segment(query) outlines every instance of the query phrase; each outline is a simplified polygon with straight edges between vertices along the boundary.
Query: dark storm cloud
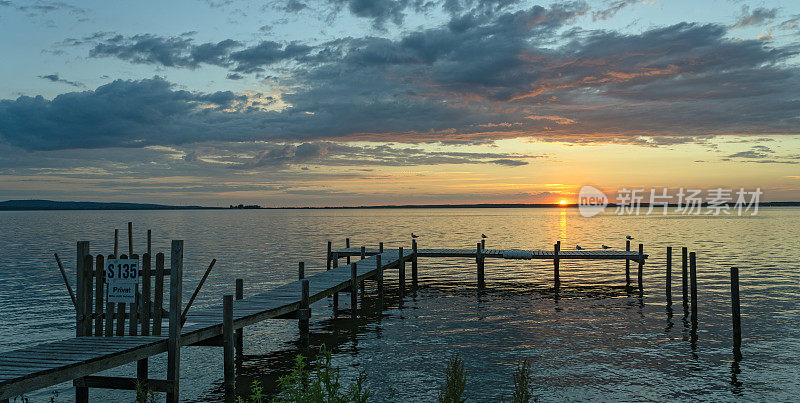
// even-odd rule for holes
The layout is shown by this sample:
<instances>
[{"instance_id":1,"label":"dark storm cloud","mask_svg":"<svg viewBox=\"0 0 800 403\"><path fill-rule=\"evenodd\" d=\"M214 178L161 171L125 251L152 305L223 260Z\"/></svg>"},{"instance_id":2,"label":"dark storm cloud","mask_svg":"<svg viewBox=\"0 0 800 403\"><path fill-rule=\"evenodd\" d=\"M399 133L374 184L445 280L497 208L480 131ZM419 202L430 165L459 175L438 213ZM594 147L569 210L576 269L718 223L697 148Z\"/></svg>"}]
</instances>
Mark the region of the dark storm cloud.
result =
<instances>
[{"instance_id":1,"label":"dark storm cloud","mask_svg":"<svg viewBox=\"0 0 800 403\"><path fill-rule=\"evenodd\" d=\"M91 54L112 56L135 62L193 68L204 63L227 67L233 80L254 72L267 72L281 62L280 98L235 95L231 93L206 94L175 90L166 80L116 81L92 91L67 93L50 100L28 97L0 101L0 136L11 144L27 149L185 144L213 140L245 141L250 140L300 142L318 139L395 141L399 142L486 143L500 138L525 137L581 142L628 140L650 146L677 144L681 139L724 134L798 133L800 120L800 74L791 61L798 53L797 45L775 46L756 40L728 39L728 27L683 23L632 34L600 30L566 29L572 21L590 11L584 2L572 2L490 14L473 10L456 15L444 26L408 32L395 39L375 37L343 38L318 44L263 42L247 46L231 40L197 45L187 36L165 38L146 35L107 38L96 45ZM263 167L281 160L282 154L264 154Z\"/></svg>"},{"instance_id":2,"label":"dark storm cloud","mask_svg":"<svg viewBox=\"0 0 800 403\"><path fill-rule=\"evenodd\" d=\"M734 26L734 28L741 28L749 26L760 25L767 21L773 20L777 16L778 8L773 8L769 9L761 7L756 8L751 11L747 5L743 5L742 8L741 16Z\"/></svg>"},{"instance_id":3,"label":"dark storm cloud","mask_svg":"<svg viewBox=\"0 0 800 403\"><path fill-rule=\"evenodd\" d=\"M37 77L50 81L58 83L63 83L75 87L84 87L84 84L74 81L67 80L59 77L58 73L53 73L55 74L43 75Z\"/></svg>"}]
</instances>

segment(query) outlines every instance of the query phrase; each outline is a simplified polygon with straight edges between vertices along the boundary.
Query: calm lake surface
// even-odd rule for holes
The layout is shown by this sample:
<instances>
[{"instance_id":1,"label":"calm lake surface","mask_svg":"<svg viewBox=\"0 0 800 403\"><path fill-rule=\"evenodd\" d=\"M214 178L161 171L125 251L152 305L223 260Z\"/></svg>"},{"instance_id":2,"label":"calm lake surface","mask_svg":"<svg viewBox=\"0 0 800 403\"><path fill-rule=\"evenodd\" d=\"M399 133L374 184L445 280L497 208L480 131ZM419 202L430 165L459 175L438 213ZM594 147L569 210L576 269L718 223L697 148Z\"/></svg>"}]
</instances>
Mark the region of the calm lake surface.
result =
<instances>
[{"instance_id":1,"label":"calm lake surface","mask_svg":"<svg viewBox=\"0 0 800 403\"><path fill-rule=\"evenodd\" d=\"M420 247L474 248L482 232L488 236L487 248L551 249L555 240L562 240L562 249L597 248L602 244L624 249L625 235L633 235L650 256L644 270L644 297L624 292L624 264L620 261L561 261L562 294L557 300L552 292L552 262L486 259L486 292L475 290L475 259L419 259L420 288L400 307L395 295L389 308L354 322L345 315L333 319L329 300L312 305L312 346L328 345L346 381L363 369L377 401L435 401L448 357L459 352L467 372L468 401L495 401L512 393L514 365L526 357L531 363L535 393L544 401L563 400L655 401L694 398L719 401L795 401L800 393L800 261L800 208L764 208L755 217L635 216L602 215L583 219L575 209L224 210L164 211L82 211L0 212L0 352L74 336L74 312L52 255L58 251L74 283L75 242L90 240L92 253L113 253L113 228L121 229L121 249L127 250L126 222L133 221L136 253L144 253L147 228L153 229L153 250L168 253L170 239L185 239L184 302L188 299L212 257L219 261L194 306L220 303L224 293L232 293L236 277L245 279L245 297L296 279L297 261L306 261L306 275L325 269L326 241L343 248L345 237L350 237L353 246L410 246L410 232L421 234ZM277 377L286 374L298 349L297 321L273 320L245 329L245 368L238 382L246 387L253 378L271 386ZM222 348L187 347L182 350L182 398L188 401L218 400L221 396ZM680 303L680 246L698 252L699 326L694 344ZM729 266L740 266L744 359L737 364L732 360ZM667 310L665 292L665 247L674 246L674 312ZM59 401L73 401L70 383L30 394L31 401L47 401L55 390ZM92 400L133 400L131 392L90 391ZM164 378L166 355L151 359L151 376ZM122 377L136 374L133 365L108 372ZM397 273L388 271L389 287L396 289Z\"/></svg>"}]
</instances>

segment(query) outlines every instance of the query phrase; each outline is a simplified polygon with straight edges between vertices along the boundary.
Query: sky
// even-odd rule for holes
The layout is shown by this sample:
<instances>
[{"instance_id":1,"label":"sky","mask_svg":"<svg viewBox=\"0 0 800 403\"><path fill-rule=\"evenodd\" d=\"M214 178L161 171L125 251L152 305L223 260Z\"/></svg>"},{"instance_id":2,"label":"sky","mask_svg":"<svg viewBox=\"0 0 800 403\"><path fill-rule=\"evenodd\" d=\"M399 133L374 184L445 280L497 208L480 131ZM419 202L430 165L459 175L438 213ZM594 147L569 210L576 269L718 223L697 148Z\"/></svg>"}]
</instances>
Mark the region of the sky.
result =
<instances>
[{"instance_id":1,"label":"sky","mask_svg":"<svg viewBox=\"0 0 800 403\"><path fill-rule=\"evenodd\" d=\"M573 202L580 187L591 184L613 196L620 189L762 189L764 201L800 201L800 1L677 1L357 0L278 0L251 2L232 0L121 1L0 1L0 198L135 202L216 206L244 203L266 206L340 206L413 204Z\"/></svg>"}]
</instances>

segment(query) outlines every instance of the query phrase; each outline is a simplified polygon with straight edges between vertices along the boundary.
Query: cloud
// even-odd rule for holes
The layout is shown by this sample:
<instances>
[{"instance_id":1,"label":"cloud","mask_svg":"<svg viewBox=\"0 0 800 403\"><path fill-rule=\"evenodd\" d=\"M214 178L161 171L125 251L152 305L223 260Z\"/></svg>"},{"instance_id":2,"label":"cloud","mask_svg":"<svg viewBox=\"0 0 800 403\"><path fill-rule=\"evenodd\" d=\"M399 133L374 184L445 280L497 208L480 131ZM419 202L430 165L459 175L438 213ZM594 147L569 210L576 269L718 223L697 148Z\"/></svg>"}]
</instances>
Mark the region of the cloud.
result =
<instances>
[{"instance_id":1,"label":"cloud","mask_svg":"<svg viewBox=\"0 0 800 403\"><path fill-rule=\"evenodd\" d=\"M612 18L619 12L623 9L630 5L638 2L638 0L613 0L608 2L606 8L596 10L592 12L593 21L606 20Z\"/></svg>"},{"instance_id":2,"label":"cloud","mask_svg":"<svg viewBox=\"0 0 800 403\"><path fill-rule=\"evenodd\" d=\"M27 13L29 17L45 15L52 12L65 11L74 14L85 14L87 10L61 1L45 1L41 0L34 3L36 4L26 5L19 5L9 1L0 1L0 7L8 7L13 8L21 12Z\"/></svg>"},{"instance_id":3,"label":"cloud","mask_svg":"<svg viewBox=\"0 0 800 403\"><path fill-rule=\"evenodd\" d=\"M95 45L90 51L90 57L107 57L111 56L137 64L156 64L168 67L181 67L196 68L202 63L221 66L226 66L230 64L229 56L232 49L241 46L239 42L229 39L214 43L206 43L194 45L192 39L185 36L172 37L166 38L148 34L129 37L119 35L109 38Z\"/></svg>"},{"instance_id":4,"label":"cloud","mask_svg":"<svg viewBox=\"0 0 800 403\"><path fill-rule=\"evenodd\" d=\"M743 5L741 15L738 21L733 26L733 28L742 28L750 26L760 25L767 21L773 20L777 16L778 8L773 8L769 9L761 7L755 8L751 12L748 5Z\"/></svg>"},{"instance_id":5,"label":"cloud","mask_svg":"<svg viewBox=\"0 0 800 403\"><path fill-rule=\"evenodd\" d=\"M53 73L55 74L43 75L37 77L53 82L62 83L75 87L84 87L85 85L79 82L74 81L70 81L65 79L60 78L58 73Z\"/></svg>"}]
</instances>

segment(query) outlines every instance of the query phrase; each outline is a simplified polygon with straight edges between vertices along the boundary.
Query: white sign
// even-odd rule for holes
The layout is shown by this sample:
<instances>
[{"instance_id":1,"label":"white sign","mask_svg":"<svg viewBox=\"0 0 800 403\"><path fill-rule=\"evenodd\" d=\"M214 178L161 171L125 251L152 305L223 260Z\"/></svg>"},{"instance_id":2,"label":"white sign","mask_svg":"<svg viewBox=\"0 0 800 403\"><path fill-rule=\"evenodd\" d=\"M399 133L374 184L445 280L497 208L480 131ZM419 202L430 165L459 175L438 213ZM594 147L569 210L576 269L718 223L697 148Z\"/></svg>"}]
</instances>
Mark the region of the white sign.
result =
<instances>
[{"instance_id":1,"label":"white sign","mask_svg":"<svg viewBox=\"0 0 800 403\"><path fill-rule=\"evenodd\" d=\"M132 282L127 283L121 282L116 283L109 283L107 290L107 302L112 303L135 303L137 284Z\"/></svg>"},{"instance_id":2,"label":"white sign","mask_svg":"<svg viewBox=\"0 0 800 403\"><path fill-rule=\"evenodd\" d=\"M105 280L107 284L107 302L114 303L136 303L136 292L138 287L139 275L139 264L138 259L110 259L106 261L105 270Z\"/></svg>"}]
</instances>

